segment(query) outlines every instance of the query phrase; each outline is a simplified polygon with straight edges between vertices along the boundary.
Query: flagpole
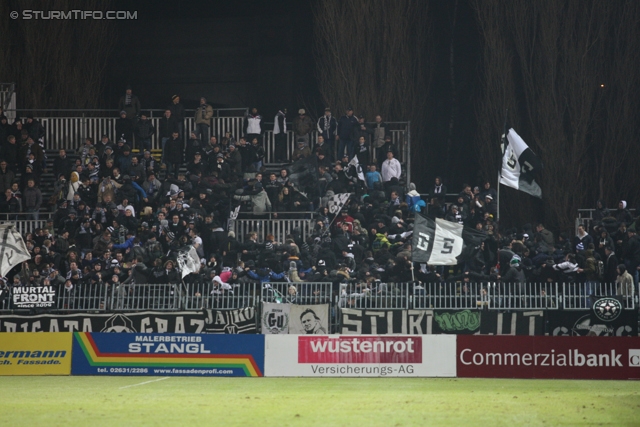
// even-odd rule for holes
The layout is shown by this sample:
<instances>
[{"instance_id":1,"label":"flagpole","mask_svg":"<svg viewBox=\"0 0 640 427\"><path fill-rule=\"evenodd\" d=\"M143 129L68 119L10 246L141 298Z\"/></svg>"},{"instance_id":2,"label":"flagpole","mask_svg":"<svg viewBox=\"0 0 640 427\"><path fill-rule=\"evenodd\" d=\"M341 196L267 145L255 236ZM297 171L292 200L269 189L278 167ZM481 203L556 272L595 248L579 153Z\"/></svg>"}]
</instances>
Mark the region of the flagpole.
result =
<instances>
[{"instance_id":1,"label":"flagpole","mask_svg":"<svg viewBox=\"0 0 640 427\"><path fill-rule=\"evenodd\" d=\"M497 191L497 216L496 221L500 226L500 183L502 167L502 163L501 164L498 174ZM506 108L505 113L503 125L503 135L501 138L501 162L503 161L502 157L504 154L504 140L507 136L507 126L508 108Z\"/></svg>"}]
</instances>

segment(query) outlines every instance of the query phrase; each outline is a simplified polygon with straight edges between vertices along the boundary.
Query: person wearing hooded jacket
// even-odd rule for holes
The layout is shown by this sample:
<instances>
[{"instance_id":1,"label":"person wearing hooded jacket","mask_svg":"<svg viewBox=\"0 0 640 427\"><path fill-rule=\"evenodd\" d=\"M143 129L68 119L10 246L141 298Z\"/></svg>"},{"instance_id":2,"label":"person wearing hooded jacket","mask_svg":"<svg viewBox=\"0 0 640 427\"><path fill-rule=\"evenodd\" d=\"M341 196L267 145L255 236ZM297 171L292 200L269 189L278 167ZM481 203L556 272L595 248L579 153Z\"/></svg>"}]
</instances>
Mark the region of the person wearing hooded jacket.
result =
<instances>
[{"instance_id":1,"label":"person wearing hooded jacket","mask_svg":"<svg viewBox=\"0 0 640 427\"><path fill-rule=\"evenodd\" d=\"M625 200L621 200L618 205L618 209L614 212L613 211L613 216L617 219L618 224L625 223L628 225L633 221L633 217L627 208L627 203Z\"/></svg>"},{"instance_id":2,"label":"person wearing hooded jacket","mask_svg":"<svg viewBox=\"0 0 640 427\"><path fill-rule=\"evenodd\" d=\"M509 268L506 273L502 278L503 294L509 295L509 290L515 291L518 296L523 294L522 286L526 283L526 278L525 273L521 266L521 257L517 255L514 255L509 262ZM517 300L516 305L517 307Z\"/></svg>"},{"instance_id":3,"label":"person wearing hooded jacket","mask_svg":"<svg viewBox=\"0 0 640 427\"><path fill-rule=\"evenodd\" d=\"M263 214L272 211L272 205L270 201L266 192L263 188L261 183L257 183L254 185L254 189L258 193L251 195L234 195L234 200L245 201L251 201L253 209L253 214Z\"/></svg>"}]
</instances>

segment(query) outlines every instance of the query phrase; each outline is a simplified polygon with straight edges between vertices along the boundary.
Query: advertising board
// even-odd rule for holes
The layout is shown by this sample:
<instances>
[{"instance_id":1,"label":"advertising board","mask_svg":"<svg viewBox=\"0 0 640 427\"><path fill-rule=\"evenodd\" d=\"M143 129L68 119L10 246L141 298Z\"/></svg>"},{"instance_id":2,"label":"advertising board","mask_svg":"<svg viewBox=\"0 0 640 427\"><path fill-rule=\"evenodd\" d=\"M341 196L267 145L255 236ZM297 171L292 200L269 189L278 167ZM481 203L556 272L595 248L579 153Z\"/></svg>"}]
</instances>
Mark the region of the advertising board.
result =
<instances>
[{"instance_id":1,"label":"advertising board","mask_svg":"<svg viewBox=\"0 0 640 427\"><path fill-rule=\"evenodd\" d=\"M265 340L265 376L284 377L454 377L456 373L455 359L456 345L456 335L411 336L394 335L390 336L368 335L355 336L333 335L266 335Z\"/></svg>"},{"instance_id":2,"label":"advertising board","mask_svg":"<svg viewBox=\"0 0 640 427\"><path fill-rule=\"evenodd\" d=\"M552 378L575 379L640 379L640 337L597 337L593 336L577 337L565 336L561 337L545 336L458 336L457 373L459 377L512 378Z\"/></svg>"},{"instance_id":3,"label":"advertising board","mask_svg":"<svg viewBox=\"0 0 640 427\"><path fill-rule=\"evenodd\" d=\"M71 370L71 346L72 338L71 333L22 333L18 334L8 333L0 333L0 376L5 375L69 375Z\"/></svg>"},{"instance_id":4,"label":"advertising board","mask_svg":"<svg viewBox=\"0 0 640 427\"><path fill-rule=\"evenodd\" d=\"M167 334L101 333L75 332L73 338L73 375L140 375L163 376L230 376L251 377L262 376L264 371L264 337L260 335Z\"/></svg>"}]
</instances>

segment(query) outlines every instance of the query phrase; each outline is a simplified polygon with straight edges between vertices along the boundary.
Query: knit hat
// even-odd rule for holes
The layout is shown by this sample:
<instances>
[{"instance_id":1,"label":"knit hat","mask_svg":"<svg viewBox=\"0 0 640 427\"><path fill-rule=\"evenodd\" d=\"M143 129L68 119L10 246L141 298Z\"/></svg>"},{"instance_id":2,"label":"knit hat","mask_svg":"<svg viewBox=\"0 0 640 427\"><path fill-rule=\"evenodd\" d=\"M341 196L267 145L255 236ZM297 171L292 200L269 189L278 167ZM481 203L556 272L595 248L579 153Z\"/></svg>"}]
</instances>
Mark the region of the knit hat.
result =
<instances>
[{"instance_id":1,"label":"knit hat","mask_svg":"<svg viewBox=\"0 0 640 427\"><path fill-rule=\"evenodd\" d=\"M299 108L298 114L300 115L304 115L306 113L305 109L301 108L300 110Z\"/></svg>"},{"instance_id":2,"label":"knit hat","mask_svg":"<svg viewBox=\"0 0 640 427\"><path fill-rule=\"evenodd\" d=\"M171 98L172 101L179 97L179 96L174 94Z\"/></svg>"},{"instance_id":3,"label":"knit hat","mask_svg":"<svg viewBox=\"0 0 640 427\"><path fill-rule=\"evenodd\" d=\"M521 257L517 255L514 255L510 261L510 265L520 265L521 261Z\"/></svg>"}]
</instances>

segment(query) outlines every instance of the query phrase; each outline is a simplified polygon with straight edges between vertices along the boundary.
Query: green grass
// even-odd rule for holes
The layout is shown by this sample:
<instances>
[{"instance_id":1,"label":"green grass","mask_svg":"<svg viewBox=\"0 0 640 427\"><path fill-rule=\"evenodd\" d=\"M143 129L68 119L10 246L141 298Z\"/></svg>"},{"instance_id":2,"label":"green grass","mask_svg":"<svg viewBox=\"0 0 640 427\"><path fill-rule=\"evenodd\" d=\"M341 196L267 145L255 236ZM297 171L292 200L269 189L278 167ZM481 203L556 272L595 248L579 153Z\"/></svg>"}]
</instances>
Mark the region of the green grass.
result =
<instances>
[{"instance_id":1,"label":"green grass","mask_svg":"<svg viewBox=\"0 0 640 427\"><path fill-rule=\"evenodd\" d=\"M251 426L449 426L550 426L589 425L640 426L640 383L632 381L508 380L476 379L305 379L251 378L181 378L177 377L128 388L120 388L156 379L152 377L0 377L0 426L63 426L67 427L120 426L211 426L224 425Z\"/></svg>"}]
</instances>

